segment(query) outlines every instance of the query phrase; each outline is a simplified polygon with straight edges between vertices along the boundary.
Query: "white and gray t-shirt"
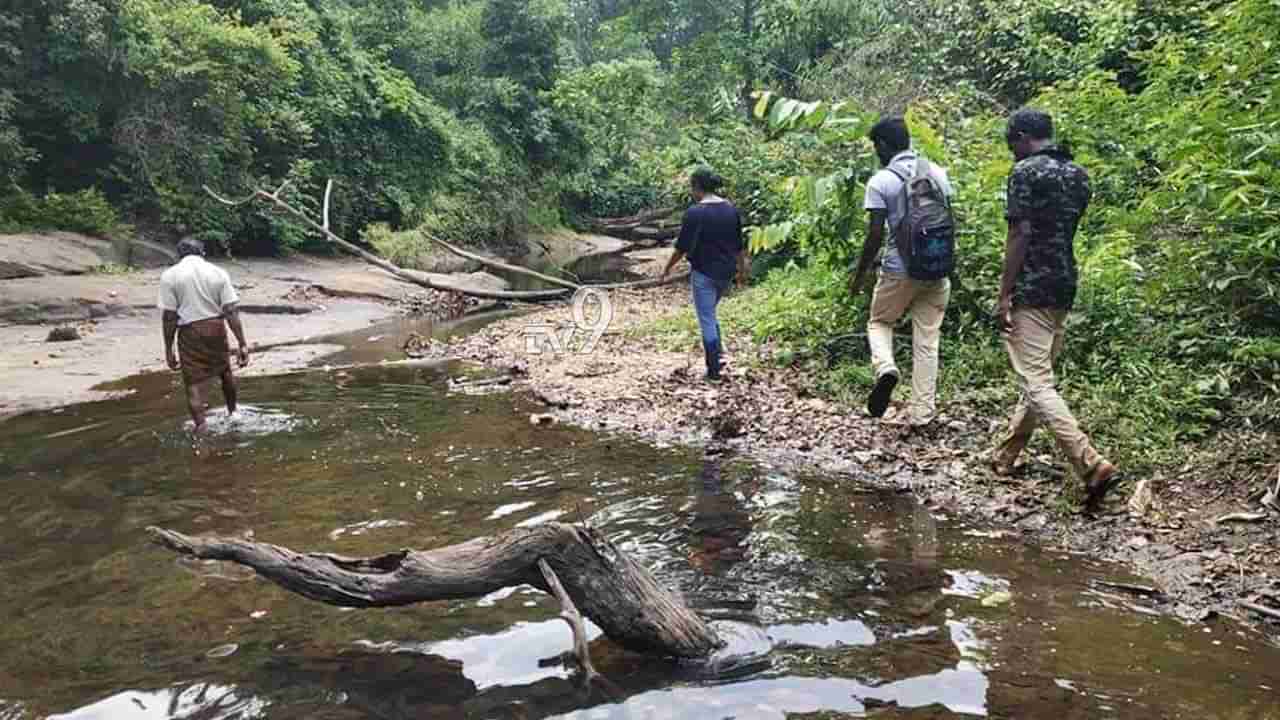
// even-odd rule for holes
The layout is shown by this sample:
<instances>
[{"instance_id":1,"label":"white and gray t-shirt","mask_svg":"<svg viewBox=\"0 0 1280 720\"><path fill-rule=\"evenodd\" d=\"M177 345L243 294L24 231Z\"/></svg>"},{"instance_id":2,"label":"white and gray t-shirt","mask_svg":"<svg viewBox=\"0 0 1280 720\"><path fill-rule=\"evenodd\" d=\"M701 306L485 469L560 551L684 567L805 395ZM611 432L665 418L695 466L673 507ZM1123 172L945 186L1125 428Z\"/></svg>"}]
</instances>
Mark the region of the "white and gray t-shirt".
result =
<instances>
[{"instance_id":1,"label":"white and gray t-shirt","mask_svg":"<svg viewBox=\"0 0 1280 720\"><path fill-rule=\"evenodd\" d=\"M905 206L902 196L905 186L904 180L886 167L877 172L867 183L864 204L865 211L883 209L887 211L887 229L881 271L901 275L906 275L905 265L896 248L896 230L903 218ZM897 154L888 165L909 179L915 172L917 155L914 151L908 150ZM930 162L930 174L949 198L954 194L945 169Z\"/></svg>"},{"instance_id":2,"label":"white and gray t-shirt","mask_svg":"<svg viewBox=\"0 0 1280 720\"><path fill-rule=\"evenodd\" d=\"M161 310L177 312L179 325L184 326L197 321L222 316L225 307L240 300L227 272L196 255L188 255L177 264L166 270L161 276L158 305Z\"/></svg>"}]
</instances>

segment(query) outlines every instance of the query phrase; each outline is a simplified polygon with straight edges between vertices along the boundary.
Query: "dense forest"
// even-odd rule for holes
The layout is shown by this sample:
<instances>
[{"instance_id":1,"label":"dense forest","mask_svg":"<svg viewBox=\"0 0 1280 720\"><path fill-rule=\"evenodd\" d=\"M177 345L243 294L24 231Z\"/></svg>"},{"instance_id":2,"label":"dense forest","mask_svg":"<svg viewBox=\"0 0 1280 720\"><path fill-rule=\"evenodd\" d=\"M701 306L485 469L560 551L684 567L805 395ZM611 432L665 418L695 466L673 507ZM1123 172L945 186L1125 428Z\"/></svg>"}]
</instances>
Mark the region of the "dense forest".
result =
<instances>
[{"instance_id":1,"label":"dense forest","mask_svg":"<svg viewBox=\"0 0 1280 720\"><path fill-rule=\"evenodd\" d=\"M948 392L1004 410L1007 364L990 324L1004 240L1003 185L1012 161L1002 138L1005 116L1028 103L1054 113L1062 140L1093 175L1095 199L1077 242L1083 291L1066 360L1068 384L1084 387L1080 411L1122 462L1135 468L1155 466L1182 443L1228 423L1254 427L1275 423L1280 335L1280 1L1264 0L452 0L0 0L0 225L6 229L61 228L97 233L193 234L230 251L268 253L315 249L316 237L263 207L230 212L201 193L204 184L232 195L290 180L295 202L314 208L326 179L338 182L335 228L407 266L429 246L421 231L473 246L498 247L527 232L684 202L688 169L705 161L721 172L752 226L757 282L749 302L729 303L729 320L784 347L783 361L821 365L835 394L869 383L860 331L866 299L847 293L848 271L863 238L862 186L877 165L865 132L880 113L906 113L917 145L951 172L962 228L960 265L943 348Z\"/></svg>"}]
</instances>

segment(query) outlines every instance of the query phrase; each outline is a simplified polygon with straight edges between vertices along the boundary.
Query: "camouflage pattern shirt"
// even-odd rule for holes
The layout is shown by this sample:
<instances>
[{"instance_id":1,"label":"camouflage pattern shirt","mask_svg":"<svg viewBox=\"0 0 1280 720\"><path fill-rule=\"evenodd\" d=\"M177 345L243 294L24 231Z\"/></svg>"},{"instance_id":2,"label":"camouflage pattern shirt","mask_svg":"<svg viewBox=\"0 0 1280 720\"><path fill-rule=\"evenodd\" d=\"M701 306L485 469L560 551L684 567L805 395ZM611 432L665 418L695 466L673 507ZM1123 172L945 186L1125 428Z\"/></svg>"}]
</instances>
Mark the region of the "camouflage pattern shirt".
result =
<instances>
[{"instance_id":1,"label":"camouflage pattern shirt","mask_svg":"<svg viewBox=\"0 0 1280 720\"><path fill-rule=\"evenodd\" d=\"M1008 179L1006 214L1010 224L1029 219L1031 226L1024 263L1016 279L1012 298L1014 306L1063 309L1070 309L1074 302L1078 281L1073 242L1077 229L1091 198L1089 174L1073 161L1070 153L1051 145L1023 159L1015 165Z\"/></svg>"}]
</instances>

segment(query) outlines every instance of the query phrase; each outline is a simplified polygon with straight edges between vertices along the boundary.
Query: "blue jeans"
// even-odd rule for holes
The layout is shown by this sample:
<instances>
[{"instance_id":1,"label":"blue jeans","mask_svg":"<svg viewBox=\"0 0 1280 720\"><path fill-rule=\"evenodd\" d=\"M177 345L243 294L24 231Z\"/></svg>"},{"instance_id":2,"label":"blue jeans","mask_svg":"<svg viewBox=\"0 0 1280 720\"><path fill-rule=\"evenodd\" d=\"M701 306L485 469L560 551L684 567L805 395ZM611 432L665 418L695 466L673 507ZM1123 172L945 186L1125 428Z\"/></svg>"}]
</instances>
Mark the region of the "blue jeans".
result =
<instances>
[{"instance_id":1,"label":"blue jeans","mask_svg":"<svg viewBox=\"0 0 1280 720\"><path fill-rule=\"evenodd\" d=\"M707 373L711 376L718 376L720 369L720 356L722 351L720 327L716 315L716 307L728 287L728 283L718 283L710 277L695 270L691 272L691 290L695 313L699 322L704 350L706 355Z\"/></svg>"}]
</instances>

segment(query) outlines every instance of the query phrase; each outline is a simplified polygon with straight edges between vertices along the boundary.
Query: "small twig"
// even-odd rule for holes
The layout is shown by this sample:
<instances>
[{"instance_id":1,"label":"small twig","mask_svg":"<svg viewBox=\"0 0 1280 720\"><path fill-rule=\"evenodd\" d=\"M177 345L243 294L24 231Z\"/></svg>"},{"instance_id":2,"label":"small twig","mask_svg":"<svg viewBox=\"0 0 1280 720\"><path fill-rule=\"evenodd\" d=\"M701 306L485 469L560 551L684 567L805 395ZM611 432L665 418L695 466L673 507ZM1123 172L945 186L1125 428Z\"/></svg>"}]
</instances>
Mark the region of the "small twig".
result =
<instances>
[{"instance_id":1,"label":"small twig","mask_svg":"<svg viewBox=\"0 0 1280 720\"><path fill-rule=\"evenodd\" d=\"M1240 601L1238 604L1242 607L1252 611L1275 619L1280 620L1280 611L1273 609L1254 603L1244 601Z\"/></svg>"},{"instance_id":2,"label":"small twig","mask_svg":"<svg viewBox=\"0 0 1280 720\"><path fill-rule=\"evenodd\" d=\"M1114 589L1124 591L1143 596L1158 596L1164 594L1157 588L1153 587L1127 583L1122 583L1099 580L1094 580L1095 584Z\"/></svg>"},{"instance_id":3,"label":"small twig","mask_svg":"<svg viewBox=\"0 0 1280 720\"><path fill-rule=\"evenodd\" d=\"M462 389L482 387L496 385L503 385L510 384L514 379L509 375L504 375L495 377L473 380L462 380L450 379L449 383L452 388L462 388Z\"/></svg>"},{"instance_id":4,"label":"small twig","mask_svg":"<svg viewBox=\"0 0 1280 720\"><path fill-rule=\"evenodd\" d=\"M1224 515L1215 519L1214 524L1221 524L1225 522L1258 522L1267 518L1269 516L1265 511L1260 513L1235 513Z\"/></svg>"},{"instance_id":5,"label":"small twig","mask_svg":"<svg viewBox=\"0 0 1280 720\"><path fill-rule=\"evenodd\" d=\"M563 587L558 577L544 558L540 558L538 562L539 567L549 588L560 604L561 610L559 617L569 624L574 638L574 651L581 667L589 680L594 679L598 674L591 663L585 626L581 615Z\"/></svg>"}]
</instances>

